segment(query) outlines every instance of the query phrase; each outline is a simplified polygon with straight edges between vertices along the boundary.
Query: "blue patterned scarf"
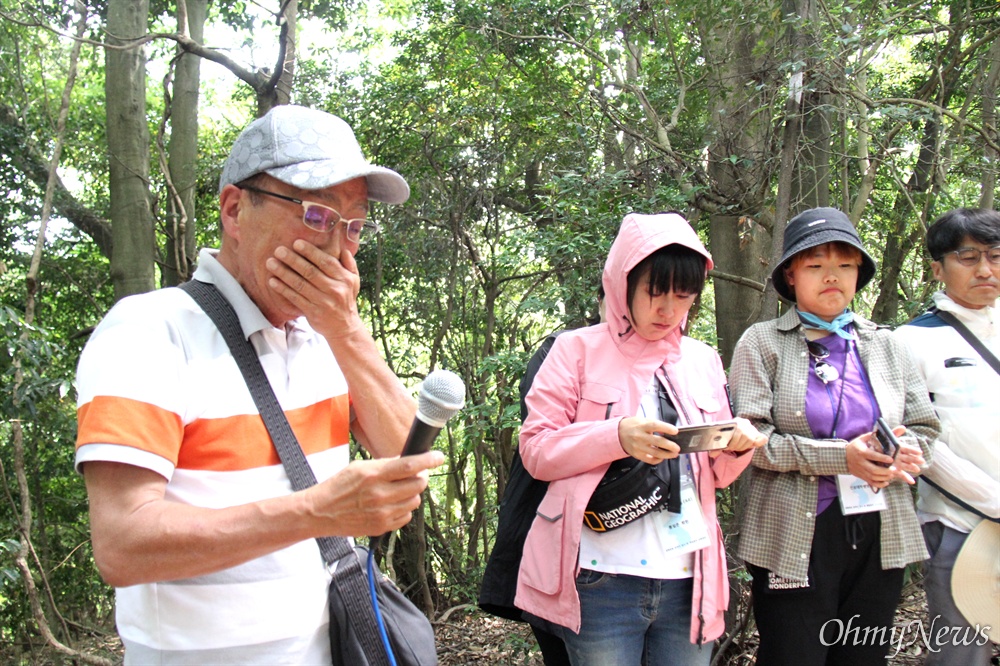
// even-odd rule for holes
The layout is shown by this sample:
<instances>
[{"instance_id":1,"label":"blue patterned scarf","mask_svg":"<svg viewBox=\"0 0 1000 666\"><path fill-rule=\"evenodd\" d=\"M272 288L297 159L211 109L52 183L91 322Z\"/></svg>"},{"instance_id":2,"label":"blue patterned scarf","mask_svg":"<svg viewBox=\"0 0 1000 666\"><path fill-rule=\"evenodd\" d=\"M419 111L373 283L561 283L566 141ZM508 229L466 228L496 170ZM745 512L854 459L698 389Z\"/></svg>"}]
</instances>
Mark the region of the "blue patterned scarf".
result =
<instances>
[{"instance_id":1,"label":"blue patterned scarf","mask_svg":"<svg viewBox=\"0 0 1000 666\"><path fill-rule=\"evenodd\" d=\"M846 328L853 322L853 313L847 308L830 323L810 313L795 308L801 323L806 328L820 330L824 330L837 335L847 340L856 340L856 336Z\"/></svg>"}]
</instances>

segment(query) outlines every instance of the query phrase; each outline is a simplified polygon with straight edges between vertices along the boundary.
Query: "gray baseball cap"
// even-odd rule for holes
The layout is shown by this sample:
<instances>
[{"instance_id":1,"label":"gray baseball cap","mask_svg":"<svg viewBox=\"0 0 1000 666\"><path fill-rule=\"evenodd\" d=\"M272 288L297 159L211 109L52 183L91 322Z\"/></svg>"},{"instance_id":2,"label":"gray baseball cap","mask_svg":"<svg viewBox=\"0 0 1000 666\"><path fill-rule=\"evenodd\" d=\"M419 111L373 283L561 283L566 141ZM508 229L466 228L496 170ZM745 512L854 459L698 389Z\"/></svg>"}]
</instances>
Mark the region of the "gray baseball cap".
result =
<instances>
[{"instance_id":1,"label":"gray baseball cap","mask_svg":"<svg viewBox=\"0 0 1000 666\"><path fill-rule=\"evenodd\" d=\"M319 110L293 105L279 105L247 126L236 139L224 166L219 183L220 193L226 184L235 184L259 173L265 173L287 184L306 190L321 189L360 177L367 178L368 199L393 204L403 203L409 196L409 186L399 174L390 169L370 164L365 158L350 126L341 118Z\"/></svg>"}]
</instances>

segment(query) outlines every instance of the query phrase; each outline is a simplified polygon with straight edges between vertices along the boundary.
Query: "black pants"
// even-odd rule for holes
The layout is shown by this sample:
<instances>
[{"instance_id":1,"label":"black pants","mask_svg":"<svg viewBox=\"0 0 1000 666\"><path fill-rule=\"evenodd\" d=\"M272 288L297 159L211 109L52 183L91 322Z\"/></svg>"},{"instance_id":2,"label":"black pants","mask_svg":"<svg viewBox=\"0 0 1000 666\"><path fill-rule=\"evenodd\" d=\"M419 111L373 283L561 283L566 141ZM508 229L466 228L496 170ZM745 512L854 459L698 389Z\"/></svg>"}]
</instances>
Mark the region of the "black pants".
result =
<instances>
[{"instance_id":1,"label":"black pants","mask_svg":"<svg viewBox=\"0 0 1000 666\"><path fill-rule=\"evenodd\" d=\"M543 661L546 666L571 666L567 651L562 638L539 627L532 625L532 630L543 656Z\"/></svg>"},{"instance_id":2,"label":"black pants","mask_svg":"<svg viewBox=\"0 0 1000 666\"><path fill-rule=\"evenodd\" d=\"M903 569L882 570L880 560L880 512L843 517L836 502L817 517L809 564L809 588L769 590L769 572L763 568L747 565L753 577L753 606L760 639L756 663L760 666L886 666L886 657L893 648L892 623L902 589Z\"/></svg>"}]
</instances>

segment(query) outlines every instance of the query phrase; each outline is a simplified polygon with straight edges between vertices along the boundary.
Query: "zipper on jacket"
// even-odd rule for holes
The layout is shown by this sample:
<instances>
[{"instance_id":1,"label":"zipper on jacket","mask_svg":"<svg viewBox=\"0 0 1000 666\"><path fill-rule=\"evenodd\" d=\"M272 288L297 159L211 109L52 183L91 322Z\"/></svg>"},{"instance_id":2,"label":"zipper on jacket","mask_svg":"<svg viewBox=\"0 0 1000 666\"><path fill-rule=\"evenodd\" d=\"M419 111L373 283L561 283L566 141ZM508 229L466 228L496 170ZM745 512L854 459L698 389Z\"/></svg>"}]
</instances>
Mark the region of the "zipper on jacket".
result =
<instances>
[{"instance_id":1,"label":"zipper on jacket","mask_svg":"<svg viewBox=\"0 0 1000 666\"><path fill-rule=\"evenodd\" d=\"M697 634L698 636L697 643L700 648L705 643L704 628L705 622L703 614L704 592L704 580L703 549L698 551L697 557L698 567L701 573L701 578L699 584L700 589L698 613L698 630Z\"/></svg>"},{"instance_id":2,"label":"zipper on jacket","mask_svg":"<svg viewBox=\"0 0 1000 666\"><path fill-rule=\"evenodd\" d=\"M700 573L699 586L700 590L697 616L698 620L697 646L702 647L705 641L704 634L704 618L703 614L704 594L704 559L703 549L696 552L696 575ZM663 368L663 375L668 387L672 393L676 403L680 408L688 425L693 425L689 415L678 395L665 368ZM694 470L692 464L692 481L696 496L700 498L699 480L698 475ZM704 423L705 413L698 407Z\"/></svg>"},{"instance_id":3,"label":"zipper on jacket","mask_svg":"<svg viewBox=\"0 0 1000 666\"><path fill-rule=\"evenodd\" d=\"M703 559L705 549L697 550L696 557L696 575L700 573L699 585L700 591L698 598L698 607L697 617L698 619L697 644L700 648L705 641L704 632L704 627L705 623L703 613L704 595L704 580L705 576ZM700 498L699 479L693 468L692 463L692 481L696 495L699 499L700 505Z\"/></svg>"}]
</instances>

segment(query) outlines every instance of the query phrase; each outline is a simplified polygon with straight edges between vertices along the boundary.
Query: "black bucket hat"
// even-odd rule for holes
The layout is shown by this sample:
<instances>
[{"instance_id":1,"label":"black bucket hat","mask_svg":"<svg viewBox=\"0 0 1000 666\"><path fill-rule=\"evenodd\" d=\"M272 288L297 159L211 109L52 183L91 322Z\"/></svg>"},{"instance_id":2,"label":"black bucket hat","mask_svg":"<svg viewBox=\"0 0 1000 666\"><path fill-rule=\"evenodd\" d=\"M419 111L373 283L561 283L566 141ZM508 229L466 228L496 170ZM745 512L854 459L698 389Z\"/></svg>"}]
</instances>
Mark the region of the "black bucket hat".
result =
<instances>
[{"instance_id":1,"label":"black bucket hat","mask_svg":"<svg viewBox=\"0 0 1000 666\"><path fill-rule=\"evenodd\" d=\"M785 280L784 270L787 264L796 254L808 249L831 242L841 242L856 248L861 252L862 258L856 288L859 292L873 278L876 271L876 263L863 247L856 229L847 216L837 209L824 207L811 209L800 213L790 220L785 229L782 257L772 272L771 279L775 289L782 298L792 303L796 302L794 294Z\"/></svg>"}]
</instances>

